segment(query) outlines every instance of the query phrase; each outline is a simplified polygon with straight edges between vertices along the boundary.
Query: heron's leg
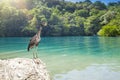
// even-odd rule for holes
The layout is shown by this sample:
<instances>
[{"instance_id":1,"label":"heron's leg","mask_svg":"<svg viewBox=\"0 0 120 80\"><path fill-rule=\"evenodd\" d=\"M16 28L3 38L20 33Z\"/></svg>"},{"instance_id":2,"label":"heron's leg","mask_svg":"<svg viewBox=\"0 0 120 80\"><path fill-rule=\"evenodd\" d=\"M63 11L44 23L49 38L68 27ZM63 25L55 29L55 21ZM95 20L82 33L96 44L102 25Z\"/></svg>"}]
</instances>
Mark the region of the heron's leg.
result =
<instances>
[{"instance_id":1,"label":"heron's leg","mask_svg":"<svg viewBox=\"0 0 120 80\"><path fill-rule=\"evenodd\" d=\"M34 46L32 50L33 56L34 60L36 58L35 53L35 48Z\"/></svg>"},{"instance_id":2,"label":"heron's leg","mask_svg":"<svg viewBox=\"0 0 120 80\"><path fill-rule=\"evenodd\" d=\"M35 58L35 53L33 51L33 58Z\"/></svg>"},{"instance_id":3,"label":"heron's leg","mask_svg":"<svg viewBox=\"0 0 120 80\"><path fill-rule=\"evenodd\" d=\"M38 47L36 47L36 53L35 57L38 58Z\"/></svg>"}]
</instances>

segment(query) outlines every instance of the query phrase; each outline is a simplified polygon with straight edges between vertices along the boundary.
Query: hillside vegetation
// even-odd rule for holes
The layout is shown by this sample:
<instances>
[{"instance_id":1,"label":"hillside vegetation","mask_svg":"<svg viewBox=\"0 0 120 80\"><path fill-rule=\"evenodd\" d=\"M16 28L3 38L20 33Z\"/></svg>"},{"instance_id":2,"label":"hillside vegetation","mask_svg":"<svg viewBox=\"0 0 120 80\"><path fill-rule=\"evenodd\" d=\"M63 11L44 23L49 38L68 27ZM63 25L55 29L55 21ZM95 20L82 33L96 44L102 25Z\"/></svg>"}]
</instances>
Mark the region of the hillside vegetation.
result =
<instances>
[{"instance_id":1,"label":"hillside vegetation","mask_svg":"<svg viewBox=\"0 0 120 80\"><path fill-rule=\"evenodd\" d=\"M36 32L38 27L39 27L41 22L47 22L48 25L47 26L43 28L42 35L43 36L91 36L95 35L106 36L120 36L120 2L116 2L110 3L107 5L99 1L97 1L93 3L89 0L86 0L82 2L75 2L77 3L68 2L64 0L0 0L0 36L4 37L13 36L33 36Z\"/></svg>"}]
</instances>

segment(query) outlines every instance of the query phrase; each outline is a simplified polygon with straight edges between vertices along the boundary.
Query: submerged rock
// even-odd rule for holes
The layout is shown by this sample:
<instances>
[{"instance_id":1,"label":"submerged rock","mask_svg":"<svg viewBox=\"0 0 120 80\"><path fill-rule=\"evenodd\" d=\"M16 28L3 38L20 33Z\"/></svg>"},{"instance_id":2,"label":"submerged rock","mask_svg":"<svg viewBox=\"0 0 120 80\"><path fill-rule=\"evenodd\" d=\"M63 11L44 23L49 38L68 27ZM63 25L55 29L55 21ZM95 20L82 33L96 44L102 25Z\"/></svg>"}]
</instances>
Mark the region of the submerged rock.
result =
<instances>
[{"instance_id":1,"label":"submerged rock","mask_svg":"<svg viewBox=\"0 0 120 80\"><path fill-rule=\"evenodd\" d=\"M50 80L48 72L46 69L46 67L44 63L39 59L35 59L21 58L17 58L13 59L5 60L0 60L0 80Z\"/></svg>"}]
</instances>

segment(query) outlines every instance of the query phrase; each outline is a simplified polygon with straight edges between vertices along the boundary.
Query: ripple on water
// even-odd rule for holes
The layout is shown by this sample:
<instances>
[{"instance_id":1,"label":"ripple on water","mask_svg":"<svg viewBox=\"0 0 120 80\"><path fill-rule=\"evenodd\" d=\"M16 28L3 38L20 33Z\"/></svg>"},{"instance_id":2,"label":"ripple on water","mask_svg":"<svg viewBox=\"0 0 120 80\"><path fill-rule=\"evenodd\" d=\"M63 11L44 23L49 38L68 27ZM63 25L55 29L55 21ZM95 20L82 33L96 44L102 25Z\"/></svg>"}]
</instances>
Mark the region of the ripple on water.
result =
<instances>
[{"instance_id":1,"label":"ripple on water","mask_svg":"<svg viewBox=\"0 0 120 80\"><path fill-rule=\"evenodd\" d=\"M109 66L105 65L99 65L99 67L97 66L92 66L94 65L90 66L85 69L80 71L76 70L69 71L69 72L65 74L66 73L62 74L57 74L54 76L54 80L120 80L120 71L116 72L112 70L111 69Z\"/></svg>"}]
</instances>

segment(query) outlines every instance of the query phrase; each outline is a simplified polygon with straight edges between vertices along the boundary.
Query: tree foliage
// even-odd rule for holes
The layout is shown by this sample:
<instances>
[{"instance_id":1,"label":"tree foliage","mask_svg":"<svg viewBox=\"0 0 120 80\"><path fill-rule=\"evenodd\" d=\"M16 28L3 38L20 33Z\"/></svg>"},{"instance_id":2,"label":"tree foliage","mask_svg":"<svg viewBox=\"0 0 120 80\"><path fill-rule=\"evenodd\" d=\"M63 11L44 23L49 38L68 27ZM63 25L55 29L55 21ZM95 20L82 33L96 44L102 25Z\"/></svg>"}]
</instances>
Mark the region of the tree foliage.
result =
<instances>
[{"instance_id":1,"label":"tree foliage","mask_svg":"<svg viewBox=\"0 0 120 80\"><path fill-rule=\"evenodd\" d=\"M109 36L107 37L113 36L111 37L119 36L120 34L120 14L118 14L115 19L111 20L108 24L102 27L102 28L98 33L98 35L105 36Z\"/></svg>"},{"instance_id":2,"label":"tree foliage","mask_svg":"<svg viewBox=\"0 0 120 80\"><path fill-rule=\"evenodd\" d=\"M44 27L42 32L42 36L72 36L97 35L97 34L103 36L119 36L120 34L120 23L119 25L120 19L120 2L110 3L107 5L106 5L100 1L97 1L93 3L89 0L86 0L82 2L75 2L77 3L70 2L63 0L1 0L0 3L0 36L6 37L7 36L31 36L35 34L40 26L41 22L47 22L48 25Z\"/></svg>"}]
</instances>

